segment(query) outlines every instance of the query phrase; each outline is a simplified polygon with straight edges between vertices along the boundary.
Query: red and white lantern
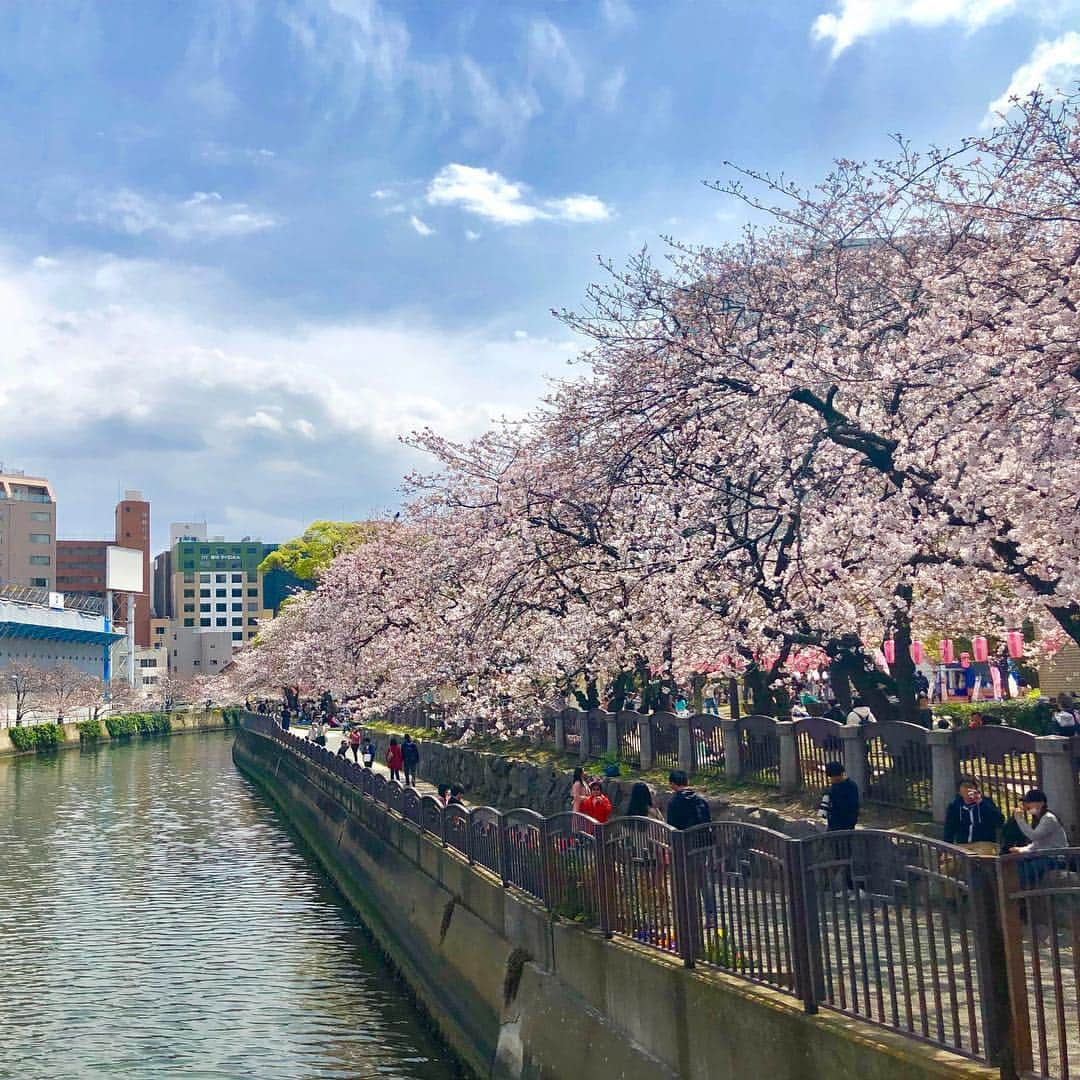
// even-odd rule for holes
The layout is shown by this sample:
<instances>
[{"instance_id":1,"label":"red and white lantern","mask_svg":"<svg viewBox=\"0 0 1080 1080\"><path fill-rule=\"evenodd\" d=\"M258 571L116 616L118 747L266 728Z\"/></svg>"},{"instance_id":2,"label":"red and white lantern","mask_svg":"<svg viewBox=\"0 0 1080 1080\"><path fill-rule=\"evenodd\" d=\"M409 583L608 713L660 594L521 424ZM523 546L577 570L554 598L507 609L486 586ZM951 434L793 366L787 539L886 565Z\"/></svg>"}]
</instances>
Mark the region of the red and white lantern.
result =
<instances>
[{"instance_id":1,"label":"red and white lantern","mask_svg":"<svg viewBox=\"0 0 1080 1080\"><path fill-rule=\"evenodd\" d=\"M954 644L952 639L943 639L941 643L941 658L943 664L953 664L955 660Z\"/></svg>"},{"instance_id":2,"label":"red and white lantern","mask_svg":"<svg viewBox=\"0 0 1080 1080\"><path fill-rule=\"evenodd\" d=\"M989 656L988 643L986 638L982 636L975 636L972 642L975 662L986 662Z\"/></svg>"},{"instance_id":3,"label":"red and white lantern","mask_svg":"<svg viewBox=\"0 0 1080 1080\"><path fill-rule=\"evenodd\" d=\"M925 651L922 642L918 641L913 641L910 647L910 653L912 661L916 665L922 664L925 658Z\"/></svg>"},{"instance_id":4,"label":"red and white lantern","mask_svg":"<svg viewBox=\"0 0 1080 1080\"><path fill-rule=\"evenodd\" d=\"M1018 659L1024 656L1024 639L1022 631L1018 630L1012 630L1007 633L1006 638L1009 656L1014 659Z\"/></svg>"},{"instance_id":5,"label":"red and white lantern","mask_svg":"<svg viewBox=\"0 0 1080 1080\"><path fill-rule=\"evenodd\" d=\"M887 663L891 666L895 661L896 652L895 645L895 641L891 638L884 641L883 648L883 654Z\"/></svg>"}]
</instances>

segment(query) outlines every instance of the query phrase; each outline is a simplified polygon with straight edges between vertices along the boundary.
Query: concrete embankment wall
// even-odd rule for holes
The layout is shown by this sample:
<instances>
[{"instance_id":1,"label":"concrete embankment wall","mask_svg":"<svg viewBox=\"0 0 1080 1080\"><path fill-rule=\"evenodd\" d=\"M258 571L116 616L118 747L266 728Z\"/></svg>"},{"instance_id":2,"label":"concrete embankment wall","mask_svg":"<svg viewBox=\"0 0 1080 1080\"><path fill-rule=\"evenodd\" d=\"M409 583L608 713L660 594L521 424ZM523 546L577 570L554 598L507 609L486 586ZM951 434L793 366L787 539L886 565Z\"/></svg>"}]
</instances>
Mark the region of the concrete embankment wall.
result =
<instances>
[{"instance_id":1,"label":"concrete embankment wall","mask_svg":"<svg viewBox=\"0 0 1080 1080\"><path fill-rule=\"evenodd\" d=\"M276 802L365 921L450 1044L477 1075L502 1080L542 1080L597 1075L607 1080L684 1077L705 1080L766 1076L771 1080L856 1076L863 1080L912 1080L933 1077L995 1077L997 1072L838 1015L807 1016L793 999L715 972L690 971L673 960L569 923L553 922L541 907L516 895L431 837L360 795L359 790L267 736L241 729L234 745L234 761Z\"/></svg>"},{"instance_id":2,"label":"concrete embankment wall","mask_svg":"<svg viewBox=\"0 0 1080 1080\"><path fill-rule=\"evenodd\" d=\"M493 753L426 740L420 742L421 755L418 778L433 784L446 783L463 785L470 805L488 805L503 811L525 806L547 817L571 809L572 771L549 765L541 765ZM824 823L788 817L770 808L739 804L725 797L709 798L713 820L736 820L758 825L798 838L823 831ZM624 810L629 798L632 781L618 778L604 780L604 788L618 814ZM382 761L390 738L379 732L375 739ZM667 791L657 791L656 804L664 810L668 797ZM588 771L594 775L600 770L596 761L588 763Z\"/></svg>"},{"instance_id":3,"label":"concrete embankment wall","mask_svg":"<svg viewBox=\"0 0 1080 1080\"><path fill-rule=\"evenodd\" d=\"M170 713L172 735L188 732L215 731L225 730L229 725L225 723L220 709ZM61 725L62 740L57 749L78 748L82 743L77 721ZM20 754L35 754L35 749L21 751L17 750L10 739L10 729L0 729L0 756ZM101 720L102 735L87 745L103 745L111 741L104 720ZM140 736L125 736L125 740L138 739Z\"/></svg>"}]
</instances>

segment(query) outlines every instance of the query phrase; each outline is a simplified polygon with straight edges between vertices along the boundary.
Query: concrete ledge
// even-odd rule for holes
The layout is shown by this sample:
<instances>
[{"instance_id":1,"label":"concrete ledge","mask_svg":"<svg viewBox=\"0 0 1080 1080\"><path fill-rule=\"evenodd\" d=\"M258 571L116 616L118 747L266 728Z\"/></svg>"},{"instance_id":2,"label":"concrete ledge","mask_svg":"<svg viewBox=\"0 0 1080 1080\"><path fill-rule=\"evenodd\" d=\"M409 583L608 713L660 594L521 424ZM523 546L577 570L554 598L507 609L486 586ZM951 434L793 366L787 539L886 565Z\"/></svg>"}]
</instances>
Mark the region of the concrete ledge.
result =
<instances>
[{"instance_id":1,"label":"concrete ledge","mask_svg":"<svg viewBox=\"0 0 1080 1080\"><path fill-rule=\"evenodd\" d=\"M607 1080L686 1077L695 1080L734 1080L749 1075L775 1080L854 1076L862 1080L910 1080L951 1077L992 1080L998 1071L874 1026L835 1014L806 1015L796 999L713 970L686 970L677 959L567 923L553 922L539 906L507 889L435 840L369 802L357 804L355 791L337 777L271 739L245 730L234 743L234 759L282 808L364 920L450 1044L477 1075L504 1080L541 1080L597 1071Z\"/></svg>"}]
</instances>

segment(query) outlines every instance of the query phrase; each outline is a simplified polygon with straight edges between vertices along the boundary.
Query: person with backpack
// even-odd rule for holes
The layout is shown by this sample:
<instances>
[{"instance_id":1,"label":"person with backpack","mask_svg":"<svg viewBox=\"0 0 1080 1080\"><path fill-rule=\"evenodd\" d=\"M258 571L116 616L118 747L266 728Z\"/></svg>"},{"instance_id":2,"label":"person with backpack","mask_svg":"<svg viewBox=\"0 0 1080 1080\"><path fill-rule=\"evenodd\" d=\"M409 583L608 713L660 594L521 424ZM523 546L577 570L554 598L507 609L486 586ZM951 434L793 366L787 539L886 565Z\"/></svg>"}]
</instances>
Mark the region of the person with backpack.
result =
<instances>
[{"instance_id":1,"label":"person with backpack","mask_svg":"<svg viewBox=\"0 0 1080 1080\"><path fill-rule=\"evenodd\" d=\"M416 773L420 758L418 746L412 739L410 735L406 734L403 741L402 750L402 757L405 782L406 786L416 786Z\"/></svg>"},{"instance_id":2,"label":"person with backpack","mask_svg":"<svg viewBox=\"0 0 1080 1080\"><path fill-rule=\"evenodd\" d=\"M715 928L717 924L716 877L714 862L712 856L710 830L700 830L692 839L687 851L687 870L701 897L707 928ZM676 769L669 773L669 783L673 793L667 805L667 821L670 826L681 831L709 823L711 819L711 812L707 801L689 786L689 779L685 771Z\"/></svg>"},{"instance_id":3,"label":"person with backpack","mask_svg":"<svg viewBox=\"0 0 1080 1080\"><path fill-rule=\"evenodd\" d=\"M827 832L853 830L858 820L860 805L860 796L858 785L846 775L844 765L837 761L831 761L826 764L825 772L830 782L830 787L823 797L818 810L827 821Z\"/></svg>"}]
</instances>

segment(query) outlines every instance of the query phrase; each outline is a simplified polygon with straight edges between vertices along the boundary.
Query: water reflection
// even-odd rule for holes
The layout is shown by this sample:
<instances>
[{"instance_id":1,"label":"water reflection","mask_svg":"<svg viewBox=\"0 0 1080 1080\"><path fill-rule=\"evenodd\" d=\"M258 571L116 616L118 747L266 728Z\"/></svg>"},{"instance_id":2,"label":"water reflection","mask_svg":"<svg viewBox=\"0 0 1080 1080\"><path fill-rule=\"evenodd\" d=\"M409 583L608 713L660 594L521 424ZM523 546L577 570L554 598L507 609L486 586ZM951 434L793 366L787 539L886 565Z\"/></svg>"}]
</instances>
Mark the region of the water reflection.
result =
<instances>
[{"instance_id":1,"label":"water reflection","mask_svg":"<svg viewBox=\"0 0 1080 1080\"><path fill-rule=\"evenodd\" d=\"M439 1080L457 1075L366 939L355 917L302 851L267 802L232 766L228 736L199 735L0 763L0 959L5 1017L0 1033L0 1077L27 1080L68 1077L394 1077Z\"/></svg>"}]
</instances>

